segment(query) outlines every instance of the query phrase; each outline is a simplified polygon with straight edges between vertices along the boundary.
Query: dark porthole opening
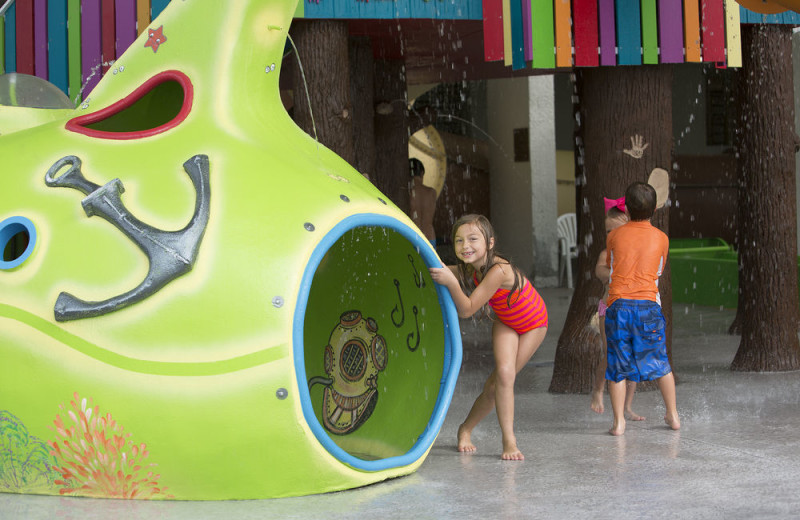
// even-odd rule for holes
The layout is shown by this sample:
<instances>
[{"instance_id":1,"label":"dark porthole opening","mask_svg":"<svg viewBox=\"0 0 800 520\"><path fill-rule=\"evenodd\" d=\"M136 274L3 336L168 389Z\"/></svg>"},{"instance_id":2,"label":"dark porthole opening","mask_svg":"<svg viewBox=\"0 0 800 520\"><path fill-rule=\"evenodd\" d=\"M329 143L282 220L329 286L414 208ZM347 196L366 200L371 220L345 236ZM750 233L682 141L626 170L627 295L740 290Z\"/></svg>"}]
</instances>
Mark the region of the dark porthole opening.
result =
<instances>
[{"instance_id":1,"label":"dark porthole opening","mask_svg":"<svg viewBox=\"0 0 800 520\"><path fill-rule=\"evenodd\" d=\"M13 262L23 255L29 244L30 237L27 230L21 230L12 236L8 241L3 252L3 262Z\"/></svg>"},{"instance_id":2,"label":"dark porthole opening","mask_svg":"<svg viewBox=\"0 0 800 520\"><path fill-rule=\"evenodd\" d=\"M35 243L36 231L31 221L23 217L12 217L0 223L0 250L2 250L2 259L0 262L0 269L5 270L12 269L20 265L29 257L33 250Z\"/></svg>"}]
</instances>

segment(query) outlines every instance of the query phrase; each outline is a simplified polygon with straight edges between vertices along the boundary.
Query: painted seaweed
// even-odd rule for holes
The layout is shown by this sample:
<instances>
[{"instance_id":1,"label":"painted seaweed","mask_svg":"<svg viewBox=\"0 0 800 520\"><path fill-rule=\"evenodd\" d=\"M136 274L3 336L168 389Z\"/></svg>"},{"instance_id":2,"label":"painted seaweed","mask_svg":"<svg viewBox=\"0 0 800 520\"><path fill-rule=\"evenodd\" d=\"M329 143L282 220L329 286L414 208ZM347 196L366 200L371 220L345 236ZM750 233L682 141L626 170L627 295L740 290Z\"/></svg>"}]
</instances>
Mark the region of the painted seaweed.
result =
<instances>
[{"instance_id":1,"label":"painted seaweed","mask_svg":"<svg viewBox=\"0 0 800 520\"><path fill-rule=\"evenodd\" d=\"M125 432L123 426L115 421L110 413L100 414L99 406L93 404L92 399L80 398L77 391L68 408L59 404L60 409L65 412L64 418L58 413L51 429L56 433L56 440L48 442L57 461L56 469L62 477L54 482L61 487L59 491L62 495L72 494L93 497L133 499L174 498L166 493L167 488L159 486L160 475L153 473L154 464L145 462L149 455L145 443L134 443L130 433Z\"/></svg>"},{"instance_id":2,"label":"painted seaweed","mask_svg":"<svg viewBox=\"0 0 800 520\"><path fill-rule=\"evenodd\" d=\"M52 494L58 489L56 481L60 475L54 468L55 462L45 441L29 434L27 429L20 419L7 411L0 411L0 491L4 492Z\"/></svg>"}]
</instances>

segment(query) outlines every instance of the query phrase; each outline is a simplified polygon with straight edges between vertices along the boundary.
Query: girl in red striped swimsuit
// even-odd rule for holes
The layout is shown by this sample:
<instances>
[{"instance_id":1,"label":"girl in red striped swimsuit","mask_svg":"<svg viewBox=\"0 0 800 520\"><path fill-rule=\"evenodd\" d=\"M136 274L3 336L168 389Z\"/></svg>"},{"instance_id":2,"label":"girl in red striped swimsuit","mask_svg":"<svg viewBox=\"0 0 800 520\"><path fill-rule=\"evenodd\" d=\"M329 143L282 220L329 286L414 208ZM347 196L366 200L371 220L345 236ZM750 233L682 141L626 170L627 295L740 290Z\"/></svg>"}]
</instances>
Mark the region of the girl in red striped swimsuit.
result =
<instances>
[{"instance_id":1,"label":"girl in red striped swimsuit","mask_svg":"<svg viewBox=\"0 0 800 520\"><path fill-rule=\"evenodd\" d=\"M507 260L496 255L494 230L488 220L480 215L465 215L456 222L453 229L453 242L459 265L429 269L434 282L447 286L461 318L470 317L490 305L496 316L492 329L493 349L496 366L458 431L458 451L473 452L477 449L471 441L471 431L495 407L503 438L502 460L524 460L523 455L517 445L513 427L514 413L514 383L516 375L527 363L543 341L547 328L547 309L542 299L529 280Z\"/></svg>"}]
</instances>

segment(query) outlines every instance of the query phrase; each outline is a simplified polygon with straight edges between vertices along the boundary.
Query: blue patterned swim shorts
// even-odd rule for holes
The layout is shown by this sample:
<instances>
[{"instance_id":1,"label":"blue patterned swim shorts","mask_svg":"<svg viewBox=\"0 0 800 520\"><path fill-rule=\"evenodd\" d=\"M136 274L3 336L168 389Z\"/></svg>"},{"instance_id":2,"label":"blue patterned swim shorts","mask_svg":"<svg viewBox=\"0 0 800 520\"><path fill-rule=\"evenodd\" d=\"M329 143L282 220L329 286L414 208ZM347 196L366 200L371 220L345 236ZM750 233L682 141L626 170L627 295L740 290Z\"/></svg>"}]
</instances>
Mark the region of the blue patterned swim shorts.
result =
<instances>
[{"instance_id":1,"label":"blue patterned swim shorts","mask_svg":"<svg viewBox=\"0 0 800 520\"><path fill-rule=\"evenodd\" d=\"M671 369L666 352L665 322L660 305L651 301L618 299L606 310L605 325L607 340L607 357L608 363L605 378L610 381L619 382L625 379L636 382L654 380L670 373Z\"/></svg>"}]
</instances>

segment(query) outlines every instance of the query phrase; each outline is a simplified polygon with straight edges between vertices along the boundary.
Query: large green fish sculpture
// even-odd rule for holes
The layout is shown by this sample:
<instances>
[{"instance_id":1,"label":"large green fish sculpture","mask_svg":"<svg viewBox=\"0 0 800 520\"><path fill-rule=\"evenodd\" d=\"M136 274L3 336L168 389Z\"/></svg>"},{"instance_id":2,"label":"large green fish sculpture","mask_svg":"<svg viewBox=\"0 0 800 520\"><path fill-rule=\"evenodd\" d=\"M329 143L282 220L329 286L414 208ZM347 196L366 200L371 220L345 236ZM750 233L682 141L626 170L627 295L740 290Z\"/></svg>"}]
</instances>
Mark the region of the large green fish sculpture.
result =
<instances>
[{"instance_id":1,"label":"large green fish sculpture","mask_svg":"<svg viewBox=\"0 0 800 520\"><path fill-rule=\"evenodd\" d=\"M458 321L449 295L430 280L427 267L441 263L425 237L402 212L347 163L300 130L282 108L277 80L296 0L174 0L117 62L76 110L0 108L0 249L0 491L124 498L220 500L300 495L356 487L412 472L423 462L444 420L462 358Z\"/></svg>"}]
</instances>

